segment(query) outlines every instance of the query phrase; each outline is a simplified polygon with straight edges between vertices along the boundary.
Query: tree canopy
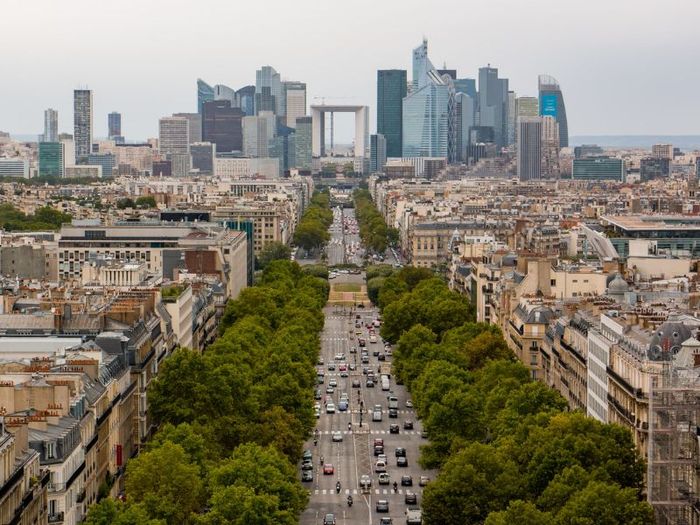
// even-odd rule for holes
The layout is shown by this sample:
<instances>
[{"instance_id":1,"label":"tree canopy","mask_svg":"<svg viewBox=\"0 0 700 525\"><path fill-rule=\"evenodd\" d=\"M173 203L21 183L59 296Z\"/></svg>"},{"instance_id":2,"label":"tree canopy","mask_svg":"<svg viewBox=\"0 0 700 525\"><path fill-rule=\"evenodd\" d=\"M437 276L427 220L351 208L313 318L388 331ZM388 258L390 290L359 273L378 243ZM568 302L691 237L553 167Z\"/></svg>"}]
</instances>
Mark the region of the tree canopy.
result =
<instances>
[{"instance_id":1,"label":"tree canopy","mask_svg":"<svg viewBox=\"0 0 700 525\"><path fill-rule=\"evenodd\" d=\"M384 253L390 244L397 243L398 237L398 231L394 228L387 226L384 219L375 206L369 191L362 189L357 189L353 194L353 198L355 209L355 213L358 223L360 236L366 248L371 251L378 253Z\"/></svg>"},{"instance_id":2,"label":"tree canopy","mask_svg":"<svg viewBox=\"0 0 700 525\"><path fill-rule=\"evenodd\" d=\"M261 252L258 258L258 267L261 269L265 269L273 260L288 260L291 256L291 251L290 247L283 243L279 242L271 242L266 245Z\"/></svg>"},{"instance_id":3,"label":"tree canopy","mask_svg":"<svg viewBox=\"0 0 700 525\"><path fill-rule=\"evenodd\" d=\"M294 233L294 244L308 251L320 249L331 238L328 229L333 221L333 214L330 208L330 195L326 192L315 192L309 205L297 226Z\"/></svg>"},{"instance_id":4,"label":"tree canopy","mask_svg":"<svg viewBox=\"0 0 700 525\"><path fill-rule=\"evenodd\" d=\"M0 229L4 229L8 231L26 231L59 230L62 224L71 222L72 218L70 214L62 212L48 205L36 209L34 214L27 215L8 203L0 204Z\"/></svg>"}]
</instances>

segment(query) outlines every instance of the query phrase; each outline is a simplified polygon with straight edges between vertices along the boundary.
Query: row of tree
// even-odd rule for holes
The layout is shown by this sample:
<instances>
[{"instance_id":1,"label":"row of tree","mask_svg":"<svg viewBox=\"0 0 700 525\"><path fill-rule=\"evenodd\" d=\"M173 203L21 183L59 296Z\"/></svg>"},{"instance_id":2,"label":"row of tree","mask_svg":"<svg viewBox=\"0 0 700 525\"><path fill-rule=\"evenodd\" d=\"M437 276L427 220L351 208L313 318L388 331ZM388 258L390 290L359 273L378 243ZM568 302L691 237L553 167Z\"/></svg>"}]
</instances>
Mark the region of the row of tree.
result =
<instances>
[{"instance_id":1,"label":"row of tree","mask_svg":"<svg viewBox=\"0 0 700 525\"><path fill-rule=\"evenodd\" d=\"M145 451L128 463L126 475L126 503L106 499L90 509L87 521L88 525L127 524L169 525L190 524L202 525L295 524L307 503L308 495L301 485L295 465L300 457L303 443L314 425L312 392L315 382L315 365L320 345L319 334L323 326L322 308L327 300L329 288L327 281L305 273L296 262L276 260L269 263L256 286L243 290L238 299L229 303L220 324L221 336L202 354L180 348L167 360L149 389L149 411L161 427Z\"/></svg>"},{"instance_id":2,"label":"row of tree","mask_svg":"<svg viewBox=\"0 0 700 525\"><path fill-rule=\"evenodd\" d=\"M9 231L27 231L58 230L63 223L68 223L72 220L72 216L68 214L49 206L44 206L36 209L34 213L28 215L19 210L9 203L0 204L0 228Z\"/></svg>"},{"instance_id":3,"label":"row of tree","mask_svg":"<svg viewBox=\"0 0 700 525\"><path fill-rule=\"evenodd\" d=\"M567 412L567 404L559 393L531 379L528 369L515 359L497 326L474 322L473 310L462 297L450 291L444 282L424 270L406 268L389 273L387 269L371 269L371 279L382 279L376 298L383 312L382 336L396 344L393 363L397 380L406 383L431 442L422 448L420 463L427 468L440 468L439 476L425 489L422 505L425 525L475 524L500 525L523 523L530 525L644 525L653 523L653 510L641 499L644 467L627 430L615 425L604 425L577 412Z\"/></svg>"},{"instance_id":4,"label":"row of tree","mask_svg":"<svg viewBox=\"0 0 700 525\"><path fill-rule=\"evenodd\" d=\"M398 241L398 231L394 228L387 226L382 216L378 211L374 204L369 191L365 189L357 189L353 194L355 213L358 223L360 236L365 247L370 250L376 253L384 253L388 247Z\"/></svg>"},{"instance_id":5,"label":"row of tree","mask_svg":"<svg viewBox=\"0 0 700 525\"><path fill-rule=\"evenodd\" d=\"M308 251L317 250L330 240L330 235L328 229L333 221L333 214L330 208L330 194L326 191L313 193L309 207L306 210L295 230L294 235L294 243L303 249Z\"/></svg>"}]
</instances>

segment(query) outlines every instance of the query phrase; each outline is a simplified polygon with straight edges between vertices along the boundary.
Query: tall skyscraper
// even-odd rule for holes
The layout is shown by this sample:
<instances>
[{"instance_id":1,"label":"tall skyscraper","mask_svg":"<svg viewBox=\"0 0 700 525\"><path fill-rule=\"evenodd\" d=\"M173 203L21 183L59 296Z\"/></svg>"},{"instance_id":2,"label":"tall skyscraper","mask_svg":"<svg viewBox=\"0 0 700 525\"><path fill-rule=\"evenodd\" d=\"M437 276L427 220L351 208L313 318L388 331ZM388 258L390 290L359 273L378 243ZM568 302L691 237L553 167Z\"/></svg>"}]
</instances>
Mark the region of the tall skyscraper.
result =
<instances>
[{"instance_id":1,"label":"tall skyscraper","mask_svg":"<svg viewBox=\"0 0 700 525\"><path fill-rule=\"evenodd\" d=\"M58 112L55 110L50 108L45 110L44 115L44 129L43 142L58 142Z\"/></svg>"},{"instance_id":2,"label":"tall skyscraper","mask_svg":"<svg viewBox=\"0 0 700 525\"><path fill-rule=\"evenodd\" d=\"M484 67L479 69L478 117L479 126L493 128L494 134L494 141L499 148L507 145L508 99L508 79L503 79L498 77L498 68Z\"/></svg>"},{"instance_id":3,"label":"tall skyscraper","mask_svg":"<svg viewBox=\"0 0 700 525\"><path fill-rule=\"evenodd\" d=\"M113 140L116 137L122 137L121 128L121 114L117 112L112 112L108 114L108 137Z\"/></svg>"},{"instance_id":4,"label":"tall skyscraper","mask_svg":"<svg viewBox=\"0 0 700 525\"><path fill-rule=\"evenodd\" d=\"M198 113L203 114L203 107L205 102L212 101L214 100L215 93L214 92L214 88L202 80L197 78L197 101Z\"/></svg>"},{"instance_id":5,"label":"tall skyscraper","mask_svg":"<svg viewBox=\"0 0 700 525\"><path fill-rule=\"evenodd\" d=\"M517 171L518 177L521 181L536 180L541 179L542 151L542 119L539 117L519 117L518 122L517 157Z\"/></svg>"},{"instance_id":6,"label":"tall skyscraper","mask_svg":"<svg viewBox=\"0 0 700 525\"><path fill-rule=\"evenodd\" d=\"M216 145L217 152L225 152L242 151L243 146L242 135L242 120L243 114L240 108L231 107L230 101L225 100L219 101L209 101L204 104L203 109L202 137L203 141L210 142Z\"/></svg>"},{"instance_id":7,"label":"tall skyscraper","mask_svg":"<svg viewBox=\"0 0 700 525\"><path fill-rule=\"evenodd\" d=\"M370 173L381 172L384 168L387 161L387 151L386 141L383 135L379 134L374 134L370 136Z\"/></svg>"},{"instance_id":8,"label":"tall skyscraper","mask_svg":"<svg viewBox=\"0 0 700 525\"><path fill-rule=\"evenodd\" d=\"M517 117L516 112L516 93L513 91L508 91L508 96L507 105L508 109L507 124L507 143L509 146L515 144L516 136Z\"/></svg>"},{"instance_id":9,"label":"tall skyscraper","mask_svg":"<svg viewBox=\"0 0 700 525\"><path fill-rule=\"evenodd\" d=\"M377 133L383 135L386 141L386 153L388 157L401 157L403 140L402 126L403 116L403 100L407 94L407 72L403 70L377 70Z\"/></svg>"},{"instance_id":10,"label":"tall skyscraper","mask_svg":"<svg viewBox=\"0 0 700 525\"><path fill-rule=\"evenodd\" d=\"M559 125L554 117L549 116L542 117L542 155L543 159L542 166L542 176L553 178L558 178L560 174L560 165L559 160L560 146Z\"/></svg>"},{"instance_id":11,"label":"tall skyscraper","mask_svg":"<svg viewBox=\"0 0 700 525\"><path fill-rule=\"evenodd\" d=\"M467 150L469 143L469 132L474 126L474 100L467 94L463 92L458 92L455 96L456 109L457 115L456 121L457 125L457 160L462 162L467 161Z\"/></svg>"},{"instance_id":12,"label":"tall skyscraper","mask_svg":"<svg viewBox=\"0 0 700 525\"><path fill-rule=\"evenodd\" d=\"M238 104L242 111L245 116L250 116L255 115L255 86L249 85L239 89L236 93Z\"/></svg>"},{"instance_id":13,"label":"tall skyscraper","mask_svg":"<svg viewBox=\"0 0 700 525\"><path fill-rule=\"evenodd\" d=\"M38 171L39 177L63 177L65 173L65 151L63 142L40 142L38 148Z\"/></svg>"},{"instance_id":14,"label":"tall skyscraper","mask_svg":"<svg viewBox=\"0 0 700 525\"><path fill-rule=\"evenodd\" d=\"M216 148L214 144L207 142L195 142L190 145L190 150L192 162L192 168L198 170L199 174L204 175L212 175L213 173L214 159L216 155Z\"/></svg>"},{"instance_id":15,"label":"tall skyscraper","mask_svg":"<svg viewBox=\"0 0 700 525\"><path fill-rule=\"evenodd\" d=\"M475 102L478 94L476 86L476 80L469 78L462 78L454 81L455 86L455 90L457 93L461 92L466 94L470 96Z\"/></svg>"},{"instance_id":16,"label":"tall skyscraper","mask_svg":"<svg viewBox=\"0 0 700 525\"><path fill-rule=\"evenodd\" d=\"M428 58L426 39L413 51L413 89L403 100L402 113L402 157L451 157L451 149L455 146L451 138L456 138L454 94L454 85L448 75L440 76Z\"/></svg>"},{"instance_id":17,"label":"tall skyscraper","mask_svg":"<svg viewBox=\"0 0 700 525\"><path fill-rule=\"evenodd\" d=\"M267 157L269 144L268 137L268 127L269 119L264 116L244 116L242 120L243 146L243 154L248 157Z\"/></svg>"},{"instance_id":18,"label":"tall skyscraper","mask_svg":"<svg viewBox=\"0 0 700 525\"><path fill-rule=\"evenodd\" d=\"M568 147L569 142L568 131L568 125L565 106L562 92L556 79L548 75L540 75L538 78L539 102L539 110L541 116L551 116L555 118L559 126L560 147Z\"/></svg>"},{"instance_id":19,"label":"tall skyscraper","mask_svg":"<svg viewBox=\"0 0 700 525\"><path fill-rule=\"evenodd\" d=\"M189 122L187 118L183 117L164 117L159 120L159 147L161 154L165 155L166 159L171 161L172 171L173 176L184 176L188 175L191 163L190 159L189 142Z\"/></svg>"},{"instance_id":20,"label":"tall skyscraper","mask_svg":"<svg viewBox=\"0 0 700 525\"><path fill-rule=\"evenodd\" d=\"M172 117L183 117L187 119L189 123L189 136L190 144L197 142L201 142L202 136L202 115L198 113L175 113Z\"/></svg>"},{"instance_id":21,"label":"tall skyscraper","mask_svg":"<svg viewBox=\"0 0 700 525\"><path fill-rule=\"evenodd\" d=\"M214 86L214 100L227 100L231 102L232 107L238 107L238 104L235 90L225 85L218 84Z\"/></svg>"},{"instance_id":22,"label":"tall skyscraper","mask_svg":"<svg viewBox=\"0 0 700 525\"><path fill-rule=\"evenodd\" d=\"M255 107L256 113L263 111L272 111L278 116L285 116L285 102L282 96L282 87L279 73L272 66L263 66L256 71L255 102Z\"/></svg>"},{"instance_id":23,"label":"tall skyscraper","mask_svg":"<svg viewBox=\"0 0 700 525\"><path fill-rule=\"evenodd\" d=\"M93 99L91 90L81 90L74 90L74 131L75 153L75 164L84 163L91 152L93 133Z\"/></svg>"},{"instance_id":24,"label":"tall skyscraper","mask_svg":"<svg viewBox=\"0 0 700 525\"><path fill-rule=\"evenodd\" d=\"M306 104L307 106L306 93L306 84L302 82L290 81L285 81L283 85L286 113L285 112L286 126L291 128L295 127L297 118L305 116L307 113Z\"/></svg>"},{"instance_id":25,"label":"tall skyscraper","mask_svg":"<svg viewBox=\"0 0 700 525\"><path fill-rule=\"evenodd\" d=\"M296 125L295 140L294 138L295 153L294 157L295 163L295 167L305 170L312 170L312 117L297 117Z\"/></svg>"}]
</instances>

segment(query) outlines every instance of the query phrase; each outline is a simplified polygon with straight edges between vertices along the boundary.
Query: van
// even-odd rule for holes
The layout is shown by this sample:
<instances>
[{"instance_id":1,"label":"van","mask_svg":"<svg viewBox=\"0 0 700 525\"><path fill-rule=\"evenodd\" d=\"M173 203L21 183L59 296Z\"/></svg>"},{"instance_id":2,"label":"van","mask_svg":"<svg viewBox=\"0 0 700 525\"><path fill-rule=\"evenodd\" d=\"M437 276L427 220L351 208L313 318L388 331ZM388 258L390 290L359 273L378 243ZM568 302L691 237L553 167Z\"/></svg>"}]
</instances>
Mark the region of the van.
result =
<instances>
[{"instance_id":1,"label":"van","mask_svg":"<svg viewBox=\"0 0 700 525\"><path fill-rule=\"evenodd\" d=\"M383 391L389 391L390 389L390 382L387 376L382 376L381 379L381 387Z\"/></svg>"},{"instance_id":2,"label":"van","mask_svg":"<svg viewBox=\"0 0 700 525\"><path fill-rule=\"evenodd\" d=\"M396 396L394 395L389 395L388 400L388 406L390 409L395 408L393 409L398 409L398 400Z\"/></svg>"}]
</instances>

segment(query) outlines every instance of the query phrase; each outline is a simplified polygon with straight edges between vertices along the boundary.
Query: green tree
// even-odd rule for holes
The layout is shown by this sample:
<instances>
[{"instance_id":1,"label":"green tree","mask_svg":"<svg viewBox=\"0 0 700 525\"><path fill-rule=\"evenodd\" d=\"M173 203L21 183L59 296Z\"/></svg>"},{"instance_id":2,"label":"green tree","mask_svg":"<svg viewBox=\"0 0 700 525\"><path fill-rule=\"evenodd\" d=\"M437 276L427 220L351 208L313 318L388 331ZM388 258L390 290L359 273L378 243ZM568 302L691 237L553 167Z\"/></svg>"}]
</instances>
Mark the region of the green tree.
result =
<instances>
[{"instance_id":1,"label":"green tree","mask_svg":"<svg viewBox=\"0 0 700 525\"><path fill-rule=\"evenodd\" d=\"M200 511L204 502L204 484L200 476L199 468L190 462L185 450L179 445L167 441L160 447L144 452L129 462L127 467L126 486L129 501L142 504L149 516L162 519L171 525L193 523L192 514Z\"/></svg>"},{"instance_id":2,"label":"green tree","mask_svg":"<svg viewBox=\"0 0 700 525\"><path fill-rule=\"evenodd\" d=\"M135 204L136 207L147 208L156 208L157 204L155 198L149 195L147 196L141 196L136 199Z\"/></svg>"},{"instance_id":3,"label":"green tree","mask_svg":"<svg viewBox=\"0 0 700 525\"><path fill-rule=\"evenodd\" d=\"M259 266L262 270L267 267L269 263L275 260L288 260L291 256L291 249L286 244L279 242L272 242L267 244L260 254L258 260Z\"/></svg>"},{"instance_id":4,"label":"green tree","mask_svg":"<svg viewBox=\"0 0 700 525\"><path fill-rule=\"evenodd\" d=\"M540 511L533 503L517 500L511 502L506 510L497 512L490 513L485 521L484 525L512 525L516 524L531 525L554 525L554 518L548 513Z\"/></svg>"},{"instance_id":5,"label":"green tree","mask_svg":"<svg viewBox=\"0 0 700 525\"><path fill-rule=\"evenodd\" d=\"M126 504L120 501L109 498L105 498L89 507L87 516L83 523L86 525L167 525L166 520L154 518L150 517L143 505Z\"/></svg>"},{"instance_id":6,"label":"green tree","mask_svg":"<svg viewBox=\"0 0 700 525\"><path fill-rule=\"evenodd\" d=\"M637 490L630 488L622 488L615 484L600 482L591 482L583 490L572 495L567 503L556 516L556 525L651 525L655 524L653 509L647 502L639 500Z\"/></svg>"},{"instance_id":7,"label":"green tree","mask_svg":"<svg viewBox=\"0 0 700 525\"><path fill-rule=\"evenodd\" d=\"M118 209L135 208L136 206L135 202L130 198L122 198L118 200L117 201L116 205Z\"/></svg>"}]
</instances>

